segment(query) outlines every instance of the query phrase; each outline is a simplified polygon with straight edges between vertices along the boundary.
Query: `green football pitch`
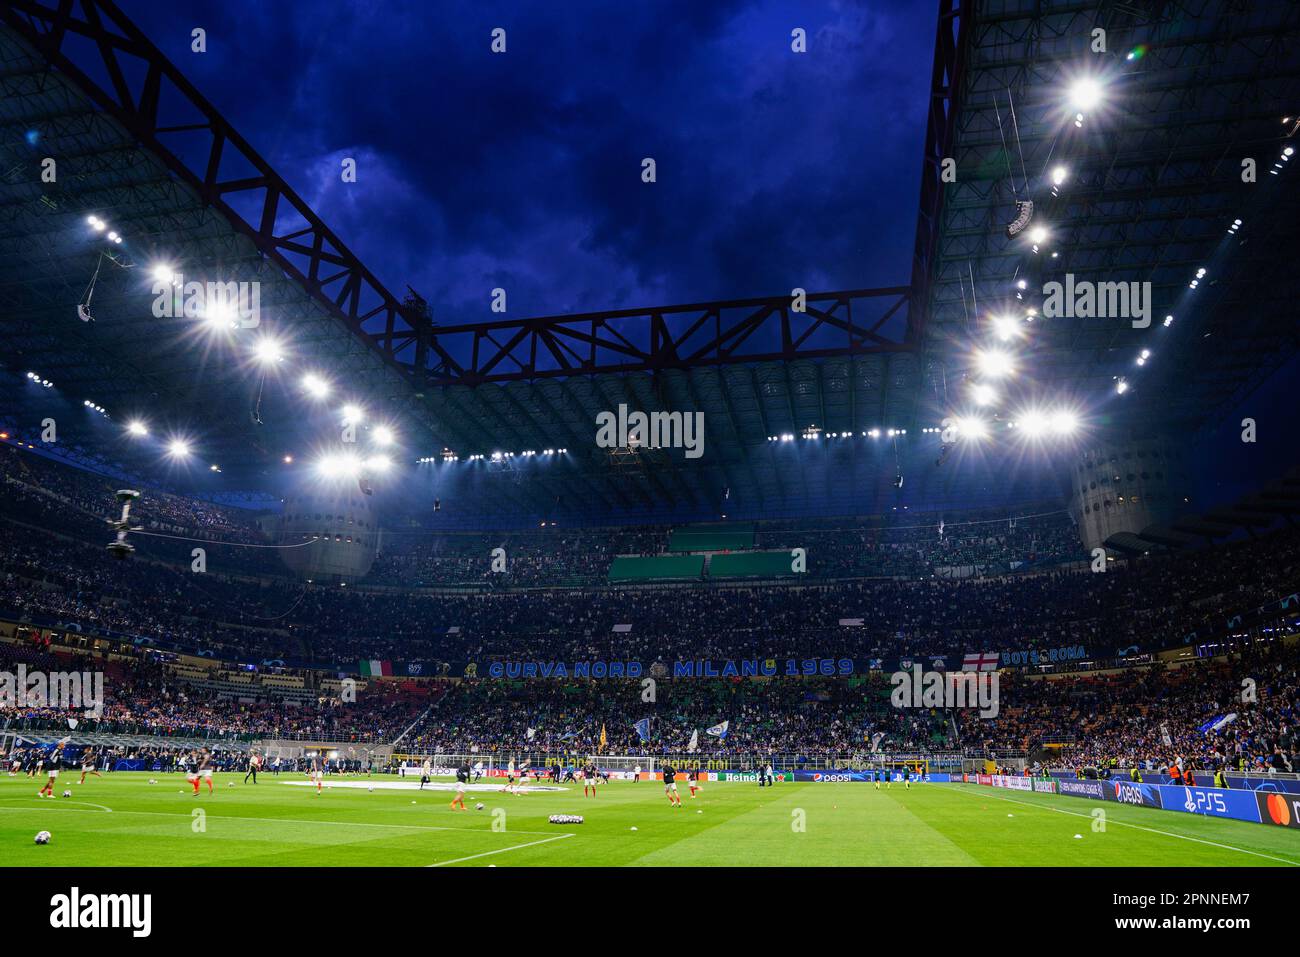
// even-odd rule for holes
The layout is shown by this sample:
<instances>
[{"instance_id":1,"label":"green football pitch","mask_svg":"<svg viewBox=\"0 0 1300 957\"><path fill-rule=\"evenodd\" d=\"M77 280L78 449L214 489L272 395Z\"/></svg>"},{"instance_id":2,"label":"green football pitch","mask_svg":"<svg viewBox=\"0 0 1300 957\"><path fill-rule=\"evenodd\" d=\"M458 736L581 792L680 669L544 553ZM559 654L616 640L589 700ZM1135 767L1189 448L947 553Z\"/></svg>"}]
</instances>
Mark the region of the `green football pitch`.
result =
<instances>
[{"instance_id":1,"label":"green football pitch","mask_svg":"<svg viewBox=\"0 0 1300 957\"><path fill-rule=\"evenodd\" d=\"M597 798L584 798L580 785L513 796L486 785L467 794L468 811L453 811L447 782L432 791L392 777L333 778L319 796L302 775L262 776L258 785L243 785L241 775L217 775L215 794L195 796L181 775L116 773L78 785L78 774L61 775L55 799L37 798L38 781L0 775L0 859L8 866L468 866L761 865L1044 866L1300 866L1300 831L1049 795L1012 794L974 785L920 784L877 791L869 784L784 783L762 789L751 783L709 783L695 800L683 786L681 809L671 809L658 783L615 782L601 787ZM581 825L550 825L552 814L583 814ZM45 829L53 834L49 845L36 846L33 836Z\"/></svg>"}]
</instances>

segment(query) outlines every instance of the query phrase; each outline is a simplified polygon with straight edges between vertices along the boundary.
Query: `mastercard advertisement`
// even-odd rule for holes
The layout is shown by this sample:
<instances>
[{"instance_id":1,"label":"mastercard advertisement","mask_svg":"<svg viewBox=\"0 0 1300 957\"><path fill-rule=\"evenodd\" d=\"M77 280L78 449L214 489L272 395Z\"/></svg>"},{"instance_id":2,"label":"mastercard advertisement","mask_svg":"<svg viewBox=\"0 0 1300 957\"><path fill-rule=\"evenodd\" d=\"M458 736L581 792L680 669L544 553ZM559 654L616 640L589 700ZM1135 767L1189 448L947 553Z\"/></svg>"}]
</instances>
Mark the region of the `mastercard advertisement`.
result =
<instances>
[{"instance_id":1,"label":"mastercard advertisement","mask_svg":"<svg viewBox=\"0 0 1300 957\"><path fill-rule=\"evenodd\" d=\"M1255 795L1260 809L1261 821L1266 824L1273 824L1300 829L1300 794L1256 791Z\"/></svg>"}]
</instances>

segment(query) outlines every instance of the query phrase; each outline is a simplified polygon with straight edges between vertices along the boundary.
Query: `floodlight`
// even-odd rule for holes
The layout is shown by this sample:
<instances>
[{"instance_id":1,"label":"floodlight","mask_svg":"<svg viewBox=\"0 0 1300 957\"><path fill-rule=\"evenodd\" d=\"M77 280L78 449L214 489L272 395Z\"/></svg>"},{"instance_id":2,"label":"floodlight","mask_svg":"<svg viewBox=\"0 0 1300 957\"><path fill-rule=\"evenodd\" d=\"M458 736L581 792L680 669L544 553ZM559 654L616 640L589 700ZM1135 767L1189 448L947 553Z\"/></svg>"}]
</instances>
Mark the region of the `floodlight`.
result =
<instances>
[{"instance_id":1,"label":"floodlight","mask_svg":"<svg viewBox=\"0 0 1300 957\"><path fill-rule=\"evenodd\" d=\"M974 357L977 370L983 375L990 378L997 378L1011 374L1014 370L1012 360L1006 353L991 350L977 352Z\"/></svg>"},{"instance_id":2,"label":"floodlight","mask_svg":"<svg viewBox=\"0 0 1300 957\"><path fill-rule=\"evenodd\" d=\"M311 396L318 399L323 398L328 395L330 391L330 384L317 375L309 373L302 378L302 388Z\"/></svg>"},{"instance_id":3,"label":"floodlight","mask_svg":"<svg viewBox=\"0 0 1300 957\"><path fill-rule=\"evenodd\" d=\"M1075 110L1081 112L1086 112L1099 104L1102 98L1103 92L1101 85L1095 80L1090 78L1083 78L1074 82L1069 89L1068 96L1071 107Z\"/></svg>"},{"instance_id":4,"label":"floodlight","mask_svg":"<svg viewBox=\"0 0 1300 957\"><path fill-rule=\"evenodd\" d=\"M273 365L283 360L283 353L279 343L267 336L259 340L254 347L254 355L258 362L268 365Z\"/></svg>"}]
</instances>

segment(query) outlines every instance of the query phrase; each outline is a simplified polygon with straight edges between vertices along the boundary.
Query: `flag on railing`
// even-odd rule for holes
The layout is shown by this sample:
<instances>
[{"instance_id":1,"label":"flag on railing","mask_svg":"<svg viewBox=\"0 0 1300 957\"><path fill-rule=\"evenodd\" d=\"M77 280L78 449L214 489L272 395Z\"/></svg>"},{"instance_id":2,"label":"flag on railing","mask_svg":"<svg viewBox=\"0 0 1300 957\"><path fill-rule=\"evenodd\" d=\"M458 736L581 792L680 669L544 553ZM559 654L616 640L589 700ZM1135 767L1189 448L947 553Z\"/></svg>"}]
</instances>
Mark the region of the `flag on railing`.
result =
<instances>
[{"instance_id":1,"label":"flag on railing","mask_svg":"<svg viewBox=\"0 0 1300 957\"><path fill-rule=\"evenodd\" d=\"M699 733L698 729L694 729L687 748L688 753L694 753L698 747L698 741Z\"/></svg>"},{"instance_id":2,"label":"flag on railing","mask_svg":"<svg viewBox=\"0 0 1300 957\"><path fill-rule=\"evenodd\" d=\"M1237 719L1238 715L1236 712L1223 715L1210 720L1199 726L1198 730L1204 733L1217 732Z\"/></svg>"},{"instance_id":3,"label":"flag on railing","mask_svg":"<svg viewBox=\"0 0 1300 957\"><path fill-rule=\"evenodd\" d=\"M729 720L724 720L723 722L707 729L705 733L725 740L729 730Z\"/></svg>"},{"instance_id":4,"label":"flag on railing","mask_svg":"<svg viewBox=\"0 0 1300 957\"><path fill-rule=\"evenodd\" d=\"M997 669L999 659L997 652L971 652L964 655L962 669L964 671L992 671Z\"/></svg>"},{"instance_id":5,"label":"flag on railing","mask_svg":"<svg viewBox=\"0 0 1300 957\"><path fill-rule=\"evenodd\" d=\"M371 660L364 660L359 663L359 674L363 676L391 676L393 673L391 661Z\"/></svg>"},{"instance_id":6,"label":"flag on railing","mask_svg":"<svg viewBox=\"0 0 1300 957\"><path fill-rule=\"evenodd\" d=\"M648 741L650 737L650 718L646 717L634 723L634 728L639 737L642 742Z\"/></svg>"}]
</instances>

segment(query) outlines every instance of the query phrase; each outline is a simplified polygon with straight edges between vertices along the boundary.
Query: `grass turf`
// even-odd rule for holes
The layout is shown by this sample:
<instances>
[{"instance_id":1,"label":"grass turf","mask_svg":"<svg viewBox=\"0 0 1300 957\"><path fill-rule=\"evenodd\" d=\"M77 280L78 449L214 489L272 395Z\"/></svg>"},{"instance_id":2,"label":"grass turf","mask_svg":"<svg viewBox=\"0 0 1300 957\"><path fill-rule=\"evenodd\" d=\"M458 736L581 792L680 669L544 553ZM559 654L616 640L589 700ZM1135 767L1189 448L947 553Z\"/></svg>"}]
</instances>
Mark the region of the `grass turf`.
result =
<instances>
[{"instance_id":1,"label":"grass turf","mask_svg":"<svg viewBox=\"0 0 1300 957\"><path fill-rule=\"evenodd\" d=\"M244 785L240 774L217 774L215 794L192 797L183 776L122 772L78 784L76 774L61 775L55 794L71 789L72 798L38 799L32 778L0 776L0 857L9 866L432 866L792 865L1107 866L1176 864L1180 866L1300 866L1300 831L1058 796L1013 793L971 785L920 784L877 791L869 784L788 783L762 789L751 783L709 783L694 801L682 786L682 809L670 809L658 783L615 782L601 787L598 798L583 798L581 787L515 796L492 788L467 794L468 812L451 811L449 790L418 792L416 783L378 775L370 792L365 778L334 779L319 797L301 775L262 776L259 785ZM550 814L583 814L583 825L550 825ZM1106 810L1106 830L1094 832L1092 811ZM53 841L44 847L32 843L37 830L52 831Z\"/></svg>"}]
</instances>

